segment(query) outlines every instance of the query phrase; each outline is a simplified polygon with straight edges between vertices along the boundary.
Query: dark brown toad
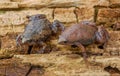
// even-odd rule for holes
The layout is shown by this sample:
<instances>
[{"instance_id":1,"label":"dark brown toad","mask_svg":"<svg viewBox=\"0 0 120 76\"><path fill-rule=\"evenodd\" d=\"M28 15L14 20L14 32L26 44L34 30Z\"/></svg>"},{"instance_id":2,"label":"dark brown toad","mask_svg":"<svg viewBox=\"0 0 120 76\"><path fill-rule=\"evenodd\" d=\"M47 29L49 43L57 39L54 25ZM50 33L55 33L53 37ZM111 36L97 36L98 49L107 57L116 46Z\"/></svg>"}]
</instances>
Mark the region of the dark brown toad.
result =
<instances>
[{"instance_id":1,"label":"dark brown toad","mask_svg":"<svg viewBox=\"0 0 120 76\"><path fill-rule=\"evenodd\" d=\"M84 59L86 60L87 56L85 46L95 43L97 43L103 45L103 47L105 46L108 41L109 37L109 35L107 31L103 26L99 26L97 27L95 23L88 21L82 21L78 24L76 24L69 27L65 29L59 37L58 43L64 45L75 45L81 48L81 51L82 49Z\"/></svg>"}]
</instances>

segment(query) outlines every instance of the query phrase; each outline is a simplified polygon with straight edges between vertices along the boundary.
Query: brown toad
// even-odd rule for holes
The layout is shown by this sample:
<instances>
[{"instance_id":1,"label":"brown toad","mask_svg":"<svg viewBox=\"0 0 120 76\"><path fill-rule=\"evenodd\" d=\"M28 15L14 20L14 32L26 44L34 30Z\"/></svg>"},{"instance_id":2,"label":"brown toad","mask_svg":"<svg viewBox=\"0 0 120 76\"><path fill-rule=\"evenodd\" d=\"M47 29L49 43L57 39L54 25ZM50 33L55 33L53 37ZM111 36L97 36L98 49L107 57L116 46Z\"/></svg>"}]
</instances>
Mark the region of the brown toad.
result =
<instances>
[{"instance_id":1,"label":"brown toad","mask_svg":"<svg viewBox=\"0 0 120 76\"><path fill-rule=\"evenodd\" d=\"M108 41L109 37L109 35L107 31L103 26L99 26L97 27L95 23L88 21L82 21L78 24L76 24L69 27L65 29L59 37L58 43L64 45L75 45L81 48L81 51L82 49L84 59L86 60L87 56L85 46L95 43L97 43L103 45L103 47L105 46Z\"/></svg>"}]
</instances>

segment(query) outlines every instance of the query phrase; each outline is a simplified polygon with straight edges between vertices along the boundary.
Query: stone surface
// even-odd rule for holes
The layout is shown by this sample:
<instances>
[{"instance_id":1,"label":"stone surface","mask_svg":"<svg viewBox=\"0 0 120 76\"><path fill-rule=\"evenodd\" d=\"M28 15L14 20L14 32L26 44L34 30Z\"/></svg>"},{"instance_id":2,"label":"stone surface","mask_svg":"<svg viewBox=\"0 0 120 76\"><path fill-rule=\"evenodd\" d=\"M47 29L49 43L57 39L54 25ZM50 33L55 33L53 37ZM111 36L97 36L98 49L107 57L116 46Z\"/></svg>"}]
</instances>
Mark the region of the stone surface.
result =
<instances>
[{"instance_id":1,"label":"stone surface","mask_svg":"<svg viewBox=\"0 0 120 76\"><path fill-rule=\"evenodd\" d=\"M52 0L48 5L48 7L56 7L54 8L59 7L64 7L62 8L69 7L78 7L80 5L84 5L85 4L84 1L80 0L62 0L64 1L58 0Z\"/></svg>"},{"instance_id":2,"label":"stone surface","mask_svg":"<svg viewBox=\"0 0 120 76\"><path fill-rule=\"evenodd\" d=\"M25 0L23 0L9 0L12 2L21 2Z\"/></svg>"},{"instance_id":3,"label":"stone surface","mask_svg":"<svg viewBox=\"0 0 120 76\"><path fill-rule=\"evenodd\" d=\"M95 76L100 76L98 75L106 76L110 76L110 73L105 71L104 69L109 66L114 67L112 68L117 67L115 68L120 69L120 63L119 65L120 58L118 57L112 57L114 56L109 57L105 56L106 57L102 56L95 56L95 60L94 57L92 57L88 58L89 62L91 62L91 65L90 63L89 68L86 68L86 67L85 63L84 63L82 58L77 54L73 54L70 52L65 51L67 52L63 52L59 53L61 52L57 53L59 52L49 54L37 55L33 54L35 55L15 55L15 58L19 58L22 59L22 63L31 63L33 65L37 65L42 66L46 68L45 72L43 76L45 75L46 76L50 73L50 75L54 75L52 76L59 75L67 76L74 75L81 75L86 76L84 75ZM110 68L109 70L111 70Z\"/></svg>"},{"instance_id":4,"label":"stone surface","mask_svg":"<svg viewBox=\"0 0 120 76\"><path fill-rule=\"evenodd\" d=\"M116 21L120 19L118 18L120 15L120 9L118 8L119 9L115 8L117 9L104 8L102 9L100 9L97 16L97 22L107 24L105 25L110 26Z\"/></svg>"},{"instance_id":5,"label":"stone surface","mask_svg":"<svg viewBox=\"0 0 120 76\"><path fill-rule=\"evenodd\" d=\"M120 31L114 31L111 27L112 24L118 21L120 21L120 0L0 0L0 36L2 40L2 49L0 49L0 76L3 75L3 76L6 74L3 74L7 67L7 72L6 70L7 75L16 76L18 76L15 71L19 72L19 75L21 76L21 74L26 74L26 73L30 67L29 66L25 68L25 66L23 65L17 65L18 67L14 66L16 62L7 60L6 58L11 58L15 54L15 57L22 59L24 59L19 63L30 63L33 65L43 66L45 70L45 72L42 71L43 76L80 76L100 76L98 75L105 76L120 76L120 71L119 73L120 67L120 63L119 65L120 60L119 55L120 57L120 47L119 49L120 43ZM71 48L70 46L66 46L58 45L57 42L58 37L53 38L49 44L52 49L57 51L59 52L53 52L49 54L42 54L38 55L34 54L30 55L16 55L17 54L21 54L16 46L16 42L15 41L16 37L19 33L24 31L24 28L27 23L27 19L26 16L29 15L33 15L36 14L46 14L48 19L52 22L56 19L60 20L61 22L65 24L66 28L82 20L86 20L95 21L95 18L98 24L105 24L105 26L109 32L110 34L110 39L105 49L100 49L99 46L95 45L88 46L86 49L90 53L90 57L88 59L91 63L90 67L86 68L82 57L81 56L81 49L79 48ZM29 76L40 76L41 74L41 69L39 68L34 68L29 74ZM19 50L24 52L24 48L19 48L21 49ZM39 50L40 48L41 47L33 49L34 50ZM9 62L11 62L14 64L9 64ZM114 69L118 69L117 71ZM23 47L26 49L28 48ZM20 60L15 60L18 61ZM109 70L111 71L106 71Z\"/></svg>"},{"instance_id":6,"label":"stone surface","mask_svg":"<svg viewBox=\"0 0 120 76\"><path fill-rule=\"evenodd\" d=\"M0 2L10 2L10 0L0 0Z\"/></svg>"},{"instance_id":7,"label":"stone surface","mask_svg":"<svg viewBox=\"0 0 120 76\"><path fill-rule=\"evenodd\" d=\"M108 7L110 3L109 2L108 0L98 0L100 1L96 3L95 6L100 7Z\"/></svg>"},{"instance_id":8,"label":"stone surface","mask_svg":"<svg viewBox=\"0 0 120 76\"><path fill-rule=\"evenodd\" d=\"M0 49L0 59L7 59L13 57L14 53L14 51L10 51L2 49Z\"/></svg>"},{"instance_id":9,"label":"stone surface","mask_svg":"<svg viewBox=\"0 0 120 76\"><path fill-rule=\"evenodd\" d=\"M56 19L62 22L67 23L74 23L72 22L76 23L76 17L74 13L74 9L76 8L56 8L54 11L54 21Z\"/></svg>"},{"instance_id":10,"label":"stone surface","mask_svg":"<svg viewBox=\"0 0 120 76\"><path fill-rule=\"evenodd\" d=\"M24 12L20 12L10 11L12 12L7 12L3 14L0 15L0 21L1 19L0 23L1 25L0 26L6 26L19 25L24 24L25 20L25 18L26 14Z\"/></svg>"},{"instance_id":11,"label":"stone surface","mask_svg":"<svg viewBox=\"0 0 120 76\"><path fill-rule=\"evenodd\" d=\"M119 56L120 54L120 47L119 49L120 43L120 31L109 31L110 35L110 39L107 46L106 51L112 56Z\"/></svg>"},{"instance_id":12,"label":"stone surface","mask_svg":"<svg viewBox=\"0 0 120 76\"><path fill-rule=\"evenodd\" d=\"M119 69L120 71L120 63L119 65L120 58L119 60L120 57L114 57L110 56L112 57L104 57L106 58L102 57L105 59L103 59L99 57L96 59L96 62L102 63L104 67L107 66L105 67L109 66L113 67L114 69L114 67Z\"/></svg>"},{"instance_id":13,"label":"stone surface","mask_svg":"<svg viewBox=\"0 0 120 76\"><path fill-rule=\"evenodd\" d=\"M19 25L25 24L25 23L27 20L26 16L28 15L31 16L29 15L40 14L46 14L48 19L51 21L52 21L52 11L54 10L50 9L48 9L44 8L39 10L33 10L35 9L31 10L15 11L8 11L4 13L3 12L0 16L0 26L6 26ZM49 12L48 13L48 11L49 11Z\"/></svg>"},{"instance_id":14,"label":"stone surface","mask_svg":"<svg viewBox=\"0 0 120 76\"><path fill-rule=\"evenodd\" d=\"M18 3L16 2L6 2L2 1L4 2L0 2L0 9L13 9L18 8Z\"/></svg>"},{"instance_id":15,"label":"stone surface","mask_svg":"<svg viewBox=\"0 0 120 76\"><path fill-rule=\"evenodd\" d=\"M82 3L83 1L86 5L86 6L90 7L94 7L95 5L99 5L99 4L101 0L82 0ZM105 0L105 1L106 1L107 0Z\"/></svg>"},{"instance_id":16,"label":"stone surface","mask_svg":"<svg viewBox=\"0 0 120 76\"><path fill-rule=\"evenodd\" d=\"M102 8L104 9L100 9L98 14L98 18L99 16L101 17L110 18L108 17L113 18L119 17L120 13L120 9L114 9L106 8Z\"/></svg>"},{"instance_id":17,"label":"stone surface","mask_svg":"<svg viewBox=\"0 0 120 76\"><path fill-rule=\"evenodd\" d=\"M49 3L48 7L56 7L54 8L59 7L64 7L62 8L67 7L81 7L79 6L83 5L90 7L98 6L102 7L100 6L104 7L109 6L109 1L107 0L62 0L64 1L58 0L53 0Z\"/></svg>"},{"instance_id":18,"label":"stone surface","mask_svg":"<svg viewBox=\"0 0 120 76\"><path fill-rule=\"evenodd\" d=\"M69 7L79 7L81 5L86 5L93 6L97 5L102 6L108 6L109 2L108 0L99 0L101 1L97 0L62 0L64 1L58 0L21 0L21 3L18 5L21 7L35 7L36 8L41 7L39 8L44 7L56 7L54 8L59 7L64 7L62 8Z\"/></svg>"},{"instance_id":19,"label":"stone surface","mask_svg":"<svg viewBox=\"0 0 120 76\"><path fill-rule=\"evenodd\" d=\"M47 4L52 0L23 0L19 5L19 7L32 7L39 8L47 6Z\"/></svg>"},{"instance_id":20,"label":"stone surface","mask_svg":"<svg viewBox=\"0 0 120 76\"><path fill-rule=\"evenodd\" d=\"M11 0L11 1L11 2L10 1L10 0L2 0L1 2L3 3L4 2L10 2L10 3L10 4L14 5L13 4L12 2L18 2L19 6L19 8L24 8L22 7L28 8L32 8L30 7L34 8L49 7L56 7L54 8L59 7L80 7L78 6L82 5L97 6L95 5L100 6L108 6L109 5L109 1L107 0L99 0L101 1L97 0L69 0L71 1L67 0L62 0L64 1L58 0ZM115 1L110 1L113 2L117 2ZM4 7L2 8L7 8L5 7Z\"/></svg>"},{"instance_id":21,"label":"stone surface","mask_svg":"<svg viewBox=\"0 0 120 76\"><path fill-rule=\"evenodd\" d=\"M79 22L83 20L87 20L94 21L94 9L92 7L82 6L83 7L76 8L75 11L77 17Z\"/></svg>"},{"instance_id":22,"label":"stone surface","mask_svg":"<svg viewBox=\"0 0 120 76\"><path fill-rule=\"evenodd\" d=\"M120 8L120 1L118 0L110 0L110 7L113 8Z\"/></svg>"},{"instance_id":23,"label":"stone surface","mask_svg":"<svg viewBox=\"0 0 120 76\"><path fill-rule=\"evenodd\" d=\"M19 33L24 31L24 25L20 25L22 26L12 26L4 27L0 27L0 35L4 36L8 33L13 33L14 31L14 33L18 32Z\"/></svg>"},{"instance_id":24,"label":"stone surface","mask_svg":"<svg viewBox=\"0 0 120 76\"><path fill-rule=\"evenodd\" d=\"M112 4L116 4L120 3L120 0L110 0L111 5Z\"/></svg>"},{"instance_id":25,"label":"stone surface","mask_svg":"<svg viewBox=\"0 0 120 76\"><path fill-rule=\"evenodd\" d=\"M17 34L12 32L10 33L8 33L2 37L1 38L2 44L1 49L9 50L14 51L16 46L16 42L15 42Z\"/></svg>"},{"instance_id":26,"label":"stone surface","mask_svg":"<svg viewBox=\"0 0 120 76\"><path fill-rule=\"evenodd\" d=\"M18 61L21 61L17 59L12 59L14 58L10 59L0 60L1 64L0 62L0 76L7 76L5 75L10 76L25 76L29 70L31 66L28 64L22 64ZM32 75L38 76L36 72L36 74L31 72L31 75L34 76ZM38 69L38 73L42 72L42 71L39 67ZM36 71L34 69L31 71ZM40 73L39 75L41 75Z\"/></svg>"}]
</instances>

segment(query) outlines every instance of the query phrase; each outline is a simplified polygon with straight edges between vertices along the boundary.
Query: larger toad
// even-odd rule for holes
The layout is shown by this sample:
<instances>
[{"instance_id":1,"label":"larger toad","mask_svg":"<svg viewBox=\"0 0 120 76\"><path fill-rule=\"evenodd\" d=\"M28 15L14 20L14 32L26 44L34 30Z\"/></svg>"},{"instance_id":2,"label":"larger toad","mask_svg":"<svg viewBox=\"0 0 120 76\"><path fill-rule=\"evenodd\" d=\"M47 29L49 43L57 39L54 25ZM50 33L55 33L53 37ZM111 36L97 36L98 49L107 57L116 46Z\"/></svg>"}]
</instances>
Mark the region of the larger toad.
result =
<instances>
[{"instance_id":1,"label":"larger toad","mask_svg":"<svg viewBox=\"0 0 120 76\"><path fill-rule=\"evenodd\" d=\"M17 45L20 45L25 44L29 46L29 48L27 52L29 55L31 51L31 50L34 45L43 45L43 52L46 46L44 42L48 39L49 39L52 34L52 33L56 33L57 31L57 27L61 27L62 30L64 30L64 26L57 20L55 20L52 24L46 17L46 15L42 14L38 14L36 15L29 16L27 17L29 21L29 22L25 28L24 32L22 34L18 35L17 40L16 38Z\"/></svg>"}]
</instances>

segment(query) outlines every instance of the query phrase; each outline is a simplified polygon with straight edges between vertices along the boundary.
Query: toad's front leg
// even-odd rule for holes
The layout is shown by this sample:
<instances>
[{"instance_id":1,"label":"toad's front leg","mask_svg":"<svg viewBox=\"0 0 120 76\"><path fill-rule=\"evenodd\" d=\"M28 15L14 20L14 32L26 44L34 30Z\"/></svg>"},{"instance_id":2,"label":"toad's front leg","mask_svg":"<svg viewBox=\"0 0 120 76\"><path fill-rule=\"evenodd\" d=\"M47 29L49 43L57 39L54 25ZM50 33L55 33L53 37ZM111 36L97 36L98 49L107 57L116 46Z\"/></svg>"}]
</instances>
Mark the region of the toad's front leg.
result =
<instances>
[{"instance_id":1,"label":"toad's front leg","mask_svg":"<svg viewBox=\"0 0 120 76\"><path fill-rule=\"evenodd\" d=\"M81 43L77 42L73 44L76 45L80 48L81 48L82 54L83 54L83 58L88 68L89 64L89 63L87 59L88 56L87 55L85 47L81 44Z\"/></svg>"},{"instance_id":2,"label":"toad's front leg","mask_svg":"<svg viewBox=\"0 0 120 76\"><path fill-rule=\"evenodd\" d=\"M58 29L59 27L61 31L64 31L65 27L64 26L60 21L56 20L55 19L52 25L52 31L55 33L57 33Z\"/></svg>"}]
</instances>

